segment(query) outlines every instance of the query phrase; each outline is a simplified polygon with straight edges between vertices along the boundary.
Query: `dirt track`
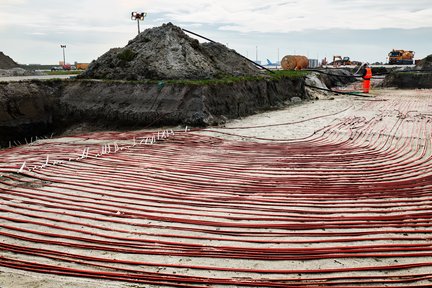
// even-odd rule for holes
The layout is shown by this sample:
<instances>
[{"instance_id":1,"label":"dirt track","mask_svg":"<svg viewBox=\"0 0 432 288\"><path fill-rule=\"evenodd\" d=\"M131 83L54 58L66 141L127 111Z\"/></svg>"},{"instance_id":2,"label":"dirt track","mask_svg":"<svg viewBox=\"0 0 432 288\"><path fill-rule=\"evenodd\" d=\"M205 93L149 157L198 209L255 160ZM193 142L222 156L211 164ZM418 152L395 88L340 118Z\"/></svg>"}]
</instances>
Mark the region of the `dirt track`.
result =
<instances>
[{"instance_id":1,"label":"dirt track","mask_svg":"<svg viewBox=\"0 0 432 288\"><path fill-rule=\"evenodd\" d=\"M68 79L77 75L32 75L30 76L14 76L4 77L0 77L0 82L14 82L26 80L38 80L57 79Z\"/></svg>"},{"instance_id":2,"label":"dirt track","mask_svg":"<svg viewBox=\"0 0 432 288\"><path fill-rule=\"evenodd\" d=\"M159 132L160 140L150 146L151 137L159 138L156 131L97 133L36 142L30 145L1 151L0 176L0 246L0 287L94 287L95 282L86 278L109 278L116 282L101 280L97 285L103 287L156 287L175 285L206 287L235 287L239 285L262 287L312 286L329 287L432 286L431 216L432 202L431 120L432 90L378 90L376 99L345 96L320 100L231 122L226 128L209 131ZM64 273L85 278L55 276Z\"/></svg>"}]
</instances>

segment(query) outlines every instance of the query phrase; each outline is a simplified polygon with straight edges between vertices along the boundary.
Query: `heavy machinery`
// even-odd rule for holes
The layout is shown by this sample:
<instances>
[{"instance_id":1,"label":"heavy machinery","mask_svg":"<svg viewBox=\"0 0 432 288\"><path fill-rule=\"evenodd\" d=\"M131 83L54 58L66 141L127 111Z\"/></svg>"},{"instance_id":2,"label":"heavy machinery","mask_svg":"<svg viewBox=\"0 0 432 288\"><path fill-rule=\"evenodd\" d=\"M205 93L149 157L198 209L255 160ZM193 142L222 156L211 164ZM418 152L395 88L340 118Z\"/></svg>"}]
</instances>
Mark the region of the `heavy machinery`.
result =
<instances>
[{"instance_id":1,"label":"heavy machinery","mask_svg":"<svg viewBox=\"0 0 432 288\"><path fill-rule=\"evenodd\" d=\"M75 63L75 66L77 70L86 70L88 68L89 64L90 63Z\"/></svg>"},{"instance_id":2,"label":"heavy machinery","mask_svg":"<svg viewBox=\"0 0 432 288\"><path fill-rule=\"evenodd\" d=\"M342 65L350 65L353 63L350 61L350 57L342 57L338 55L334 55L336 56L333 56L333 60L332 64L335 66Z\"/></svg>"},{"instance_id":3,"label":"heavy machinery","mask_svg":"<svg viewBox=\"0 0 432 288\"><path fill-rule=\"evenodd\" d=\"M393 49L388 55L389 64L392 65L398 64L401 65L409 65L414 63L414 60L413 60L415 52L414 51L402 50L397 50Z\"/></svg>"}]
</instances>

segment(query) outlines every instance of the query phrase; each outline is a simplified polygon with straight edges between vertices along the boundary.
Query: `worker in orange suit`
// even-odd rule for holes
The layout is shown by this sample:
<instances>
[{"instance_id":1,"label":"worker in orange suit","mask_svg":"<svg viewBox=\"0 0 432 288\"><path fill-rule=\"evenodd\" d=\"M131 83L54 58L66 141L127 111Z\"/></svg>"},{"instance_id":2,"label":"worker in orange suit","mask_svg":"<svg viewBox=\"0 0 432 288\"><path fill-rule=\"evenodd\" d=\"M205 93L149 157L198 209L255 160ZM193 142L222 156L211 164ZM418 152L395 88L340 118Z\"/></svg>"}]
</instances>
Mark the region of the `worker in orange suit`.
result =
<instances>
[{"instance_id":1,"label":"worker in orange suit","mask_svg":"<svg viewBox=\"0 0 432 288\"><path fill-rule=\"evenodd\" d=\"M369 64L365 63L364 66L363 75L362 73L363 83L363 93L369 93L370 87L370 81L372 77L372 68L367 65Z\"/></svg>"}]
</instances>

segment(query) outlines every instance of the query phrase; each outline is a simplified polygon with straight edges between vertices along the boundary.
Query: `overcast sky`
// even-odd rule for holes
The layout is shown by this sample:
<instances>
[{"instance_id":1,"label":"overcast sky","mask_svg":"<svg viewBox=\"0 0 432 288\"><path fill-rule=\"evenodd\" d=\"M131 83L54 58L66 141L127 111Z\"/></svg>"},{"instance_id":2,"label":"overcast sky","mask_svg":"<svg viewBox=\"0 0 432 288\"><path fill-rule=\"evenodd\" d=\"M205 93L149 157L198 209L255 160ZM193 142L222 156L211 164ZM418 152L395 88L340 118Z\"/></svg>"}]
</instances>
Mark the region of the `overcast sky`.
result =
<instances>
[{"instance_id":1,"label":"overcast sky","mask_svg":"<svg viewBox=\"0 0 432 288\"><path fill-rule=\"evenodd\" d=\"M129 40L136 36L138 26L129 18L132 11L146 11L148 15L142 25L142 29L153 27L169 22L204 35L229 47L252 59L276 61L287 54L302 54L310 58L331 59L333 55L349 56L354 60L373 62L385 62L388 52L393 49L415 50L417 59L432 54L432 7L431 0L268 0L144 0L0 0L0 50L18 62L24 64L36 63L45 64L54 64L63 59L60 44L66 45L66 62L89 62L97 58L112 47L124 47Z\"/></svg>"}]
</instances>

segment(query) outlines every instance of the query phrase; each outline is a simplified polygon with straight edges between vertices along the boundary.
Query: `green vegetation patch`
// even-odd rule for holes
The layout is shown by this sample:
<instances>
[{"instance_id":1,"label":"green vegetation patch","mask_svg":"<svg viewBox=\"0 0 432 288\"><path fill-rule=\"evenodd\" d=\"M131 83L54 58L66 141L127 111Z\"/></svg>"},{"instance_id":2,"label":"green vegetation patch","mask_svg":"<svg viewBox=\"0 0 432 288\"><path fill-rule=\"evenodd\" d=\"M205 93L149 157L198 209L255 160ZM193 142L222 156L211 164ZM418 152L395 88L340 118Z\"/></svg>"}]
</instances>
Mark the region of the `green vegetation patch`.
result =
<instances>
[{"instance_id":1,"label":"green vegetation patch","mask_svg":"<svg viewBox=\"0 0 432 288\"><path fill-rule=\"evenodd\" d=\"M123 51L118 54L117 53L117 58L123 61L129 62L133 60L136 57L137 53L130 49L124 49Z\"/></svg>"},{"instance_id":2,"label":"green vegetation patch","mask_svg":"<svg viewBox=\"0 0 432 288\"><path fill-rule=\"evenodd\" d=\"M305 77L310 73L309 71L299 70L275 70L274 73L269 73L271 72L267 73L274 78L278 78L277 79L284 77L289 78L301 78Z\"/></svg>"},{"instance_id":3,"label":"green vegetation patch","mask_svg":"<svg viewBox=\"0 0 432 288\"><path fill-rule=\"evenodd\" d=\"M155 84L164 86L165 84L176 85L204 86L207 85L221 85L238 83L243 82L266 80L279 80L283 78L291 79L304 78L311 72L307 71L298 71L278 70L273 73L269 72L263 72L263 74L259 76L237 76L225 75L220 78L208 79L185 79L151 80L126 80L104 79L99 79L106 83L121 83L144 84ZM78 81L92 81L92 79L81 79Z\"/></svg>"},{"instance_id":4,"label":"green vegetation patch","mask_svg":"<svg viewBox=\"0 0 432 288\"><path fill-rule=\"evenodd\" d=\"M234 76L226 75L220 78L214 79L192 80L163 80L163 82L171 84L199 85L224 84L230 84L248 81L271 80L279 80L282 78L304 78L311 72L307 71L299 71L281 70L277 70L273 72L275 73L267 72L264 73L260 76ZM160 81L150 81L146 83L157 83Z\"/></svg>"},{"instance_id":5,"label":"green vegetation patch","mask_svg":"<svg viewBox=\"0 0 432 288\"><path fill-rule=\"evenodd\" d=\"M226 77L215 79L210 79L188 80L164 80L163 82L170 84L194 85L197 86L209 85L220 84L231 84L248 81L258 81L268 77L258 76L244 76L240 77L228 76L224 76ZM156 81L154 82L158 82L160 81Z\"/></svg>"}]
</instances>

